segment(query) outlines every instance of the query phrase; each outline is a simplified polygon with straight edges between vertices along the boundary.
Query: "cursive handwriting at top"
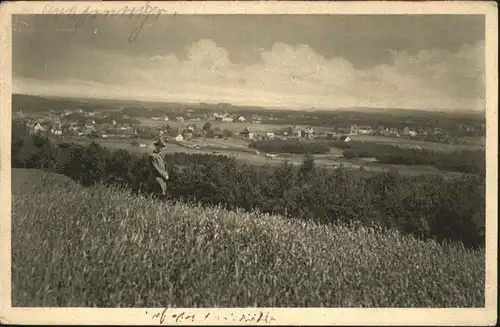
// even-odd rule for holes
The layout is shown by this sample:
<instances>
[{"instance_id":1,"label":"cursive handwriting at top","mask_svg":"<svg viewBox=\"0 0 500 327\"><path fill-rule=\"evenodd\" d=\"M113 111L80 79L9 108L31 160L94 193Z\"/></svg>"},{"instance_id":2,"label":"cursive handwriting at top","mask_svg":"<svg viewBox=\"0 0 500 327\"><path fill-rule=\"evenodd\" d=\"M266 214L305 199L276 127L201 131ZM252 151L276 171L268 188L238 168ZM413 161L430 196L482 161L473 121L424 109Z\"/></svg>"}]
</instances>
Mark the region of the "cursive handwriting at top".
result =
<instances>
[{"instance_id":1,"label":"cursive handwriting at top","mask_svg":"<svg viewBox=\"0 0 500 327\"><path fill-rule=\"evenodd\" d=\"M56 3L48 3L43 9L42 13L48 16L44 17L49 19L50 15L69 15L70 19L74 19L74 25L72 31L75 34L88 20L103 16L127 16L130 18L139 18L140 20L138 24L133 28L127 40L131 43L136 41L140 33L148 20L153 19L157 20L162 14L167 14L166 10L155 5L151 5L150 1L145 1L143 4L135 6L131 5L127 5L116 8L106 8L102 9L96 8L91 5L84 7L78 4L75 4L70 7L58 7ZM38 27L34 34L36 40L42 29Z\"/></svg>"},{"instance_id":2,"label":"cursive handwriting at top","mask_svg":"<svg viewBox=\"0 0 500 327\"><path fill-rule=\"evenodd\" d=\"M146 314L151 315L151 318L158 321L160 325L165 323L166 319L169 318L168 323L201 322L209 320L218 321L248 323L270 323L276 320L269 312L260 310L255 312L247 313L237 313L223 314L211 312L210 311L198 313L192 313L184 311L173 313L167 313L168 309L165 309L151 314L146 311Z\"/></svg>"}]
</instances>

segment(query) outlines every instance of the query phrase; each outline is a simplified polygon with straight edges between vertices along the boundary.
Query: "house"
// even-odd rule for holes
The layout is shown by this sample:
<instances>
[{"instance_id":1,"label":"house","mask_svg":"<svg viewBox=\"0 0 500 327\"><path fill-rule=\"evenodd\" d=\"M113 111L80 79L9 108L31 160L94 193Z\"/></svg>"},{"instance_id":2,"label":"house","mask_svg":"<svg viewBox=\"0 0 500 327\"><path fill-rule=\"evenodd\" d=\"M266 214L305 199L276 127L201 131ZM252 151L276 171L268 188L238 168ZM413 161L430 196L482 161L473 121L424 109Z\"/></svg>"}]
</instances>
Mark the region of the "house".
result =
<instances>
[{"instance_id":1,"label":"house","mask_svg":"<svg viewBox=\"0 0 500 327\"><path fill-rule=\"evenodd\" d=\"M184 139L183 135L182 134L178 134L175 138L176 141L183 141Z\"/></svg>"},{"instance_id":2,"label":"house","mask_svg":"<svg viewBox=\"0 0 500 327\"><path fill-rule=\"evenodd\" d=\"M418 136L418 132L414 130L410 130L408 135L412 137L414 137Z\"/></svg>"},{"instance_id":3,"label":"house","mask_svg":"<svg viewBox=\"0 0 500 327\"><path fill-rule=\"evenodd\" d=\"M16 118L20 118L21 119L26 117L26 115L21 111L23 110L20 110L15 113Z\"/></svg>"},{"instance_id":4,"label":"house","mask_svg":"<svg viewBox=\"0 0 500 327\"><path fill-rule=\"evenodd\" d=\"M222 121L225 122L233 122L234 120L233 118L229 116L226 116L222 118Z\"/></svg>"},{"instance_id":5,"label":"house","mask_svg":"<svg viewBox=\"0 0 500 327\"><path fill-rule=\"evenodd\" d=\"M375 131L375 135L384 136L388 136L390 135L389 128L380 128Z\"/></svg>"},{"instance_id":6,"label":"house","mask_svg":"<svg viewBox=\"0 0 500 327\"><path fill-rule=\"evenodd\" d=\"M265 136L270 139L276 138L275 137L275 133L273 132L265 132Z\"/></svg>"},{"instance_id":7,"label":"house","mask_svg":"<svg viewBox=\"0 0 500 327\"><path fill-rule=\"evenodd\" d=\"M309 128L306 128L304 132L305 132L305 137L309 139L312 139L314 136L315 131L314 130L312 127L307 127Z\"/></svg>"},{"instance_id":8,"label":"house","mask_svg":"<svg viewBox=\"0 0 500 327\"><path fill-rule=\"evenodd\" d=\"M389 131L389 135L394 136L400 136L399 132L397 128L390 128Z\"/></svg>"},{"instance_id":9,"label":"house","mask_svg":"<svg viewBox=\"0 0 500 327\"><path fill-rule=\"evenodd\" d=\"M439 135L443 134L443 129L439 127L435 127L433 130L433 132L435 135Z\"/></svg>"},{"instance_id":10,"label":"house","mask_svg":"<svg viewBox=\"0 0 500 327\"><path fill-rule=\"evenodd\" d=\"M424 128L419 128L418 130L418 134L425 136L429 135L428 134Z\"/></svg>"},{"instance_id":11,"label":"house","mask_svg":"<svg viewBox=\"0 0 500 327\"><path fill-rule=\"evenodd\" d=\"M164 119L164 121L169 121L169 117L167 116L165 116Z\"/></svg>"},{"instance_id":12,"label":"house","mask_svg":"<svg viewBox=\"0 0 500 327\"><path fill-rule=\"evenodd\" d=\"M74 123L69 126L69 130L73 132L78 132L79 129L78 126L77 127Z\"/></svg>"},{"instance_id":13,"label":"house","mask_svg":"<svg viewBox=\"0 0 500 327\"><path fill-rule=\"evenodd\" d=\"M348 134L354 135L358 135L359 131L359 130L357 125L351 125L350 129L350 133Z\"/></svg>"},{"instance_id":14,"label":"house","mask_svg":"<svg viewBox=\"0 0 500 327\"><path fill-rule=\"evenodd\" d=\"M179 122L184 122L184 117L180 116L179 116L175 118L177 119L176 120Z\"/></svg>"},{"instance_id":15,"label":"house","mask_svg":"<svg viewBox=\"0 0 500 327\"><path fill-rule=\"evenodd\" d=\"M33 132L36 133L42 132L46 130L44 128L39 122L35 122L37 123L34 123L33 127L31 128L33 128Z\"/></svg>"},{"instance_id":16,"label":"house","mask_svg":"<svg viewBox=\"0 0 500 327\"><path fill-rule=\"evenodd\" d=\"M362 135L369 135L373 133L372 127L368 125L363 125L365 126L359 126L358 129L357 134Z\"/></svg>"},{"instance_id":17,"label":"house","mask_svg":"<svg viewBox=\"0 0 500 327\"><path fill-rule=\"evenodd\" d=\"M62 135L62 130L58 129L51 129L51 133L55 135L59 135L58 136Z\"/></svg>"},{"instance_id":18,"label":"house","mask_svg":"<svg viewBox=\"0 0 500 327\"><path fill-rule=\"evenodd\" d=\"M145 144L141 143L139 146L142 148L146 148L148 146Z\"/></svg>"},{"instance_id":19,"label":"house","mask_svg":"<svg viewBox=\"0 0 500 327\"><path fill-rule=\"evenodd\" d=\"M250 128L246 127L245 127L241 133L240 131L240 136L241 134L242 138L247 139L252 139L254 138L254 134L255 133L251 132Z\"/></svg>"},{"instance_id":20,"label":"house","mask_svg":"<svg viewBox=\"0 0 500 327\"><path fill-rule=\"evenodd\" d=\"M60 124L54 124L51 129L51 133L55 135L59 135L59 136L63 134L63 132L62 125Z\"/></svg>"},{"instance_id":21,"label":"house","mask_svg":"<svg viewBox=\"0 0 500 327\"><path fill-rule=\"evenodd\" d=\"M243 116L239 116L241 117L238 117L238 121L243 122L246 120Z\"/></svg>"},{"instance_id":22,"label":"house","mask_svg":"<svg viewBox=\"0 0 500 327\"><path fill-rule=\"evenodd\" d=\"M305 130L299 128L295 128L293 133L295 137L301 138L306 136L306 134Z\"/></svg>"},{"instance_id":23,"label":"house","mask_svg":"<svg viewBox=\"0 0 500 327\"><path fill-rule=\"evenodd\" d=\"M406 136L410 136L414 137L418 135L418 134L415 130L411 129L406 126L403 131L403 134Z\"/></svg>"}]
</instances>

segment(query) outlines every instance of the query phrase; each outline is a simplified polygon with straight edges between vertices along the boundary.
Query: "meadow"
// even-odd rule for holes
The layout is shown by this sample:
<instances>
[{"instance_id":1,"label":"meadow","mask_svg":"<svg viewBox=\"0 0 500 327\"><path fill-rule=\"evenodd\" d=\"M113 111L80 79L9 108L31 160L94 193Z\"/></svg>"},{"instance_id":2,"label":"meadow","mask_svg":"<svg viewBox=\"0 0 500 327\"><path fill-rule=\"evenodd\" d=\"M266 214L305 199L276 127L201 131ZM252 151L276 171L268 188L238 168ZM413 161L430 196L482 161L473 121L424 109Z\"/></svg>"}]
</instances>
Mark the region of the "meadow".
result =
<instances>
[{"instance_id":1,"label":"meadow","mask_svg":"<svg viewBox=\"0 0 500 327\"><path fill-rule=\"evenodd\" d=\"M343 223L327 225L254 211L226 210L218 206L157 201L145 195L136 195L123 188L98 185L86 188L62 175L29 169L12 169L12 305L29 307L42 306L69 307L300 307L484 307L484 249L468 249L458 243L423 240L393 230Z\"/></svg>"}]
</instances>

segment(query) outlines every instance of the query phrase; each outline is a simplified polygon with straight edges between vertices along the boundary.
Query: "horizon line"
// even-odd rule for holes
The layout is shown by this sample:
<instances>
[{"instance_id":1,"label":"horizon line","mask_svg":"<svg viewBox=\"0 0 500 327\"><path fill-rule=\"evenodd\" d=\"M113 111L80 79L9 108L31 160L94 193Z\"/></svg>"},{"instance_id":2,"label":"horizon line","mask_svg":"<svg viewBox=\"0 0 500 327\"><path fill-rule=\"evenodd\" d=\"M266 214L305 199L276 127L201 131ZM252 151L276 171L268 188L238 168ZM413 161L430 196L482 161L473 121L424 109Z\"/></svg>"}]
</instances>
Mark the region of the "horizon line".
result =
<instances>
[{"instance_id":1,"label":"horizon line","mask_svg":"<svg viewBox=\"0 0 500 327\"><path fill-rule=\"evenodd\" d=\"M111 97L100 97L83 95L79 96L65 95L42 94L30 93L12 92L11 96L17 95L34 96L34 97L78 99L86 99L130 102L149 103L176 103L186 105L197 105L206 104L210 105L225 104L235 108L242 107L256 107L261 109L291 111L317 112L332 111L352 111L358 109L364 109L382 111L419 111L430 112L453 113L459 113L484 114L486 110L485 108L481 109L449 108L444 109L428 108L418 108L390 107L368 106L355 106L333 107L319 107L311 106L307 108L270 106L243 104L235 104L223 101L219 102L207 102L201 101L197 102L187 101L152 100L131 99Z\"/></svg>"}]
</instances>

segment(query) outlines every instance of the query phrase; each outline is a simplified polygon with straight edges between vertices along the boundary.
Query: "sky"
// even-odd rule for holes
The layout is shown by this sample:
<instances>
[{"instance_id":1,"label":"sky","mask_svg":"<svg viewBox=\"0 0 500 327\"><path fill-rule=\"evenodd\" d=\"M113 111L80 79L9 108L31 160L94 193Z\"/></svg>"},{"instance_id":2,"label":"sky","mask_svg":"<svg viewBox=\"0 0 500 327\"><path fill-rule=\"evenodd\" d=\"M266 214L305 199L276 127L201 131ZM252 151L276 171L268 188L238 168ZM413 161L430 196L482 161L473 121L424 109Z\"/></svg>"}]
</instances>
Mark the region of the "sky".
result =
<instances>
[{"instance_id":1,"label":"sky","mask_svg":"<svg viewBox=\"0 0 500 327\"><path fill-rule=\"evenodd\" d=\"M290 108L322 108L369 107L450 110L460 109L485 110L484 16L476 15L190 15L164 15L144 21L144 16L13 15L13 60L12 64L13 92L26 94L189 102L228 102L234 104Z\"/></svg>"}]
</instances>

